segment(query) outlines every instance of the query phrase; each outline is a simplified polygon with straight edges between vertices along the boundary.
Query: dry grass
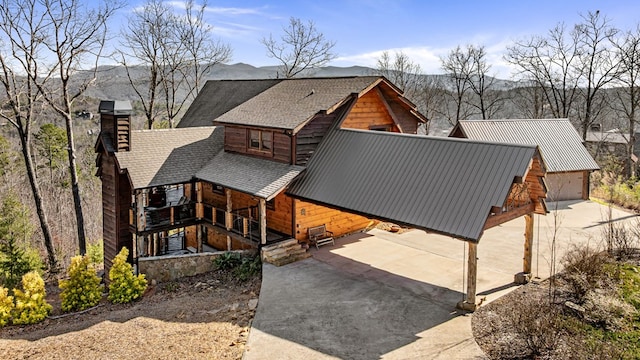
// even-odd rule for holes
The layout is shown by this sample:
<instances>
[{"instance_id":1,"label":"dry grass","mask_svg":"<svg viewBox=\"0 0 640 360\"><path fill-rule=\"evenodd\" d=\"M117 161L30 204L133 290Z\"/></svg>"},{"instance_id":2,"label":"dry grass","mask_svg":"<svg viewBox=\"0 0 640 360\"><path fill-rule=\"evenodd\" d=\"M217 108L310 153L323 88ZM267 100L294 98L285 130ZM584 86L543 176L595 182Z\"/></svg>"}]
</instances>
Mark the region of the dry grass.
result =
<instances>
[{"instance_id":1,"label":"dry grass","mask_svg":"<svg viewBox=\"0 0 640 360\"><path fill-rule=\"evenodd\" d=\"M242 356L250 324L255 312L249 305L250 300L259 298L260 278L255 277L245 282L238 282L227 272L214 272L159 285L153 288L137 303L126 305L114 305L104 302L101 306L82 314L48 319L37 325L20 327L12 326L0 330L0 346L5 359L238 359ZM48 297L54 304L54 316L59 314L59 304L56 300L55 286Z\"/></svg>"}]
</instances>

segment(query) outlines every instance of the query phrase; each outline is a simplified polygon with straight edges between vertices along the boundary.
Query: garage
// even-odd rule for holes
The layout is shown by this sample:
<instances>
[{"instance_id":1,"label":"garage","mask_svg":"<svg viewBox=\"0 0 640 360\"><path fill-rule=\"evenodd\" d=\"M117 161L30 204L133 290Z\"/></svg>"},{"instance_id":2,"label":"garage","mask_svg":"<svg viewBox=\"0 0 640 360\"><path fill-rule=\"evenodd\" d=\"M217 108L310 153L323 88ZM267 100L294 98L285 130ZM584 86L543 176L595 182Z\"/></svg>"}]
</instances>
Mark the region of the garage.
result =
<instances>
[{"instance_id":1,"label":"garage","mask_svg":"<svg viewBox=\"0 0 640 360\"><path fill-rule=\"evenodd\" d=\"M589 173L600 169L585 147L581 137L568 119L502 119L500 120L460 120L452 130L449 136L480 141L487 141L512 144L537 145L547 166L546 182L548 189L548 201L579 200L589 200Z\"/></svg>"}]
</instances>

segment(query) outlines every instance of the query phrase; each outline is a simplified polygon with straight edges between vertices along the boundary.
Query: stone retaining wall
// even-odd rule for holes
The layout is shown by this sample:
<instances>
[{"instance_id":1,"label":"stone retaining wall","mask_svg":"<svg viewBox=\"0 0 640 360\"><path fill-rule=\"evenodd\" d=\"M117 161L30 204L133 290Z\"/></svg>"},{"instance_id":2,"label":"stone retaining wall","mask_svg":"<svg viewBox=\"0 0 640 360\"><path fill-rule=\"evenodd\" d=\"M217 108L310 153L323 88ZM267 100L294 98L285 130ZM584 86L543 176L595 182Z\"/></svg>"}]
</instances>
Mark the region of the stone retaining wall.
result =
<instances>
[{"instance_id":1,"label":"stone retaining wall","mask_svg":"<svg viewBox=\"0 0 640 360\"><path fill-rule=\"evenodd\" d=\"M227 252L225 251L220 251L216 252L207 252L191 254L186 254L138 258L138 272L146 275L147 279L159 282L164 282L187 276L192 276L214 270L214 260L219 256ZM232 252L243 254L250 254L254 250L237 250Z\"/></svg>"}]
</instances>

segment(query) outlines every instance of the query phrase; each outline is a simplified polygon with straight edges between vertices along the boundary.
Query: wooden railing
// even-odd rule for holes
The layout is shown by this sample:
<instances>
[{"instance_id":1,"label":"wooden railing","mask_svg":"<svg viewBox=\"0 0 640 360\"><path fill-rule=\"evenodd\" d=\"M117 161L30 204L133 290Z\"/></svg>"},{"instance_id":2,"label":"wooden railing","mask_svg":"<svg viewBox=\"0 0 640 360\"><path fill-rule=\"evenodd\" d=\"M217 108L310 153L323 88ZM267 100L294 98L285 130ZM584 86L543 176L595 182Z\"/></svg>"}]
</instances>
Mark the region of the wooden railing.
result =
<instances>
[{"instance_id":1,"label":"wooden railing","mask_svg":"<svg viewBox=\"0 0 640 360\"><path fill-rule=\"evenodd\" d=\"M130 225L140 231L147 231L156 229L184 224L191 221L196 220L196 204L193 202L188 202L183 204L166 206L157 208L153 207L145 207L143 214L143 216L136 216L135 208L131 208L129 213Z\"/></svg>"},{"instance_id":2,"label":"wooden railing","mask_svg":"<svg viewBox=\"0 0 640 360\"><path fill-rule=\"evenodd\" d=\"M246 208L242 209L235 209L230 215L230 228L229 230L241 235L245 238L254 240L260 236L260 226L258 221L251 216L251 212L254 208ZM204 204L204 219L212 224L219 226L226 229L227 228L226 213L225 209L219 208L208 204Z\"/></svg>"}]
</instances>

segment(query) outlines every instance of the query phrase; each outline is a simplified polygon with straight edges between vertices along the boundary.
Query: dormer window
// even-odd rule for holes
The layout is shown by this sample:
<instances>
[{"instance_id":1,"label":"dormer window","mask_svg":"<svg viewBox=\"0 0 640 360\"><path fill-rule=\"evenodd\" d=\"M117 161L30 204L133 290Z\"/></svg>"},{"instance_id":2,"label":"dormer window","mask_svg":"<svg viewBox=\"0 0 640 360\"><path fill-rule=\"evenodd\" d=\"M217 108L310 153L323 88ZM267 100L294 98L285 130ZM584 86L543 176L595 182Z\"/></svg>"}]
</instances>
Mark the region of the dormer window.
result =
<instances>
[{"instance_id":1,"label":"dormer window","mask_svg":"<svg viewBox=\"0 0 640 360\"><path fill-rule=\"evenodd\" d=\"M249 132L249 142L248 142L250 150L254 150L262 152L272 152L273 134L271 131L255 130L251 129Z\"/></svg>"}]
</instances>

